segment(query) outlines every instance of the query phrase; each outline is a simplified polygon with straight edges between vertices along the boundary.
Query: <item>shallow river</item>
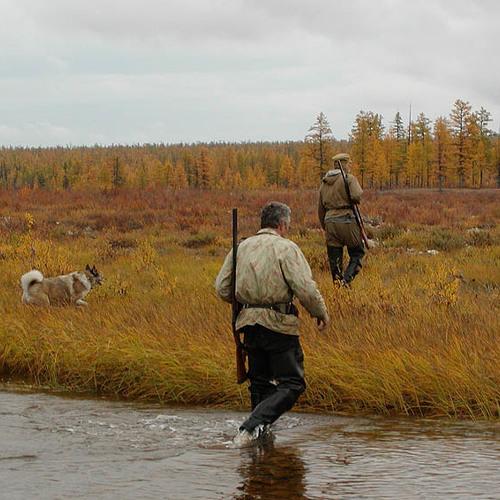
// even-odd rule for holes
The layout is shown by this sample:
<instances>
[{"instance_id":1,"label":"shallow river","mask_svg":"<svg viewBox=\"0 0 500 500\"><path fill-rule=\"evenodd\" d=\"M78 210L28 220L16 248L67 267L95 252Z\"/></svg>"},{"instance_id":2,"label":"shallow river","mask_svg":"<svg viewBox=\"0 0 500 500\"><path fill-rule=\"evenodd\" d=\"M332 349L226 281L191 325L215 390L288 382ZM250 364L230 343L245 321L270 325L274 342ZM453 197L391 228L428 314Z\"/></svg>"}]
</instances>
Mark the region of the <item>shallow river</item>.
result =
<instances>
[{"instance_id":1,"label":"shallow river","mask_svg":"<svg viewBox=\"0 0 500 500\"><path fill-rule=\"evenodd\" d=\"M0 499L55 498L127 498L208 499L230 498L247 499L410 498L500 498L500 424L485 423L353 418L292 413L285 416L274 426L275 439L258 448L240 450L227 447L244 413L199 409L183 409L100 400L67 398L38 393L15 392L0 387Z\"/></svg>"}]
</instances>

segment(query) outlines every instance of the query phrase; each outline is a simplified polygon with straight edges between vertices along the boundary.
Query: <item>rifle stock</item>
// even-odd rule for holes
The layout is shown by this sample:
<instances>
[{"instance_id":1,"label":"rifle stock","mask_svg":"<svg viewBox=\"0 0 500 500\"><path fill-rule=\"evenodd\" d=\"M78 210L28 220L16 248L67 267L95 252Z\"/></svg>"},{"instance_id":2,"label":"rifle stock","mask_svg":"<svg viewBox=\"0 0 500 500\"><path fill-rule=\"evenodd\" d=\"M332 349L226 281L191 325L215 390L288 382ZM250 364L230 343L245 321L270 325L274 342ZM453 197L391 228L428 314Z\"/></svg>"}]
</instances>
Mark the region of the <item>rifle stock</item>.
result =
<instances>
[{"instance_id":1,"label":"rifle stock","mask_svg":"<svg viewBox=\"0 0 500 500\"><path fill-rule=\"evenodd\" d=\"M341 161L337 160L338 165L343 179L345 188L349 203L353 212L356 222L360 230L362 239L365 246L368 251L369 248L369 244L367 235L365 230L364 225L359 208L352 200L351 194L346 174L342 166Z\"/></svg>"},{"instance_id":2,"label":"rifle stock","mask_svg":"<svg viewBox=\"0 0 500 500\"><path fill-rule=\"evenodd\" d=\"M236 348L236 365L237 383L242 384L247 378L247 374L245 362L246 354L238 332L236 330L236 321L240 310L240 306L236 298L236 273L237 253L238 245L237 241L238 235L238 220L237 209L233 207L232 212L232 275L231 286L232 320L232 331Z\"/></svg>"}]
</instances>

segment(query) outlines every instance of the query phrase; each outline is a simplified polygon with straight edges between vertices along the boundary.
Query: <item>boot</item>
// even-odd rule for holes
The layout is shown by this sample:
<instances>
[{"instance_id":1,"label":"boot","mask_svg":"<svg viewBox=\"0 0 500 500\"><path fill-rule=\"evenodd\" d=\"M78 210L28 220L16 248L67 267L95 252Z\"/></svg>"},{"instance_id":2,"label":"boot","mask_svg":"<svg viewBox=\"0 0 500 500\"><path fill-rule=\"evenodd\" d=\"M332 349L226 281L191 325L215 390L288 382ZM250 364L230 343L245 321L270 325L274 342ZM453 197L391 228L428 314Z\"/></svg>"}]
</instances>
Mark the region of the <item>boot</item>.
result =
<instances>
[{"instance_id":1,"label":"boot","mask_svg":"<svg viewBox=\"0 0 500 500\"><path fill-rule=\"evenodd\" d=\"M362 246L355 247L348 247L348 251L350 258L350 260L345 272L344 276L344 280L346 284L351 283L362 268L362 259L365 252Z\"/></svg>"},{"instance_id":2,"label":"boot","mask_svg":"<svg viewBox=\"0 0 500 500\"><path fill-rule=\"evenodd\" d=\"M329 262L332 278L334 282L343 281L343 247L339 247L327 246L327 250Z\"/></svg>"}]
</instances>

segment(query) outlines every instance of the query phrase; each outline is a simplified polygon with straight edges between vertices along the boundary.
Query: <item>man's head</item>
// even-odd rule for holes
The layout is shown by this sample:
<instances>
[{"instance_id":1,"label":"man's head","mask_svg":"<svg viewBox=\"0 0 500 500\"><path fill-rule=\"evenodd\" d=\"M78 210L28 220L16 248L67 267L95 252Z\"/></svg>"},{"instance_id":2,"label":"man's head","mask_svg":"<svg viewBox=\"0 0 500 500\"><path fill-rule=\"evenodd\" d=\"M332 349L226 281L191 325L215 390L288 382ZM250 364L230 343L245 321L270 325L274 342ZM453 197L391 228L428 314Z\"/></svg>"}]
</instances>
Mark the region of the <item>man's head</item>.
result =
<instances>
[{"instance_id":1,"label":"man's head","mask_svg":"<svg viewBox=\"0 0 500 500\"><path fill-rule=\"evenodd\" d=\"M337 168L339 167L339 163L341 163L343 169L348 172L350 171L350 167L351 163L350 155L346 153L339 153L332 158L333 162L334 163L333 168Z\"/></svg>"},{"instance_id":2,"label":"man's head","mask_svg":"<svg viewBox=\"0 0 500 500\"><path fill-rule=\"evenodd\" d=\"M291 210L287 205L279 202L268 202L263 208L261 212L261 228L274 228L280 235L284 236L288 231L291 220Z\"/></svg>"}]
</instances>

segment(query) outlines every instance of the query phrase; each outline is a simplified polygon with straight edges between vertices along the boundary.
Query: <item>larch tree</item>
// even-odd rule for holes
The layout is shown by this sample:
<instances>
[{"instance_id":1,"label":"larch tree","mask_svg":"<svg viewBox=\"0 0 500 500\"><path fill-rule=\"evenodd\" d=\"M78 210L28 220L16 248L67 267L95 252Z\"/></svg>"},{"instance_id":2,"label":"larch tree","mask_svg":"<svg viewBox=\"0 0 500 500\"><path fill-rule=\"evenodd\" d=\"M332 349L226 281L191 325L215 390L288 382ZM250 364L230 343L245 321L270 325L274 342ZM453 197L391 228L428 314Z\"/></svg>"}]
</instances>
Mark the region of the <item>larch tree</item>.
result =
<instances>
[{"instance_id":1,"label":"larch tree","mask_svg":"<svg viewBox=\"0 0 500 500\"><path fill-rule=\"evenodd\" d=\"M388 178L382 138L383 133L382 116L372 112L365 112L361 111L357 116L350 135L352 146L351 150L354 163L360 176L361 184L363 187L367 180L370 187L377 183L379 184Z\"/></svg>"},{"instance_id":2,"label":"larch tree","mask_svg":"<svg viewBox=\"0 0 500 500\"><path fill-rule=\"evenodd\" d=\"M188 179L183 163L180 160L178 160L173 168L172 176L170 186L175 189L182 189L188 187L189 184Z\"/></svg>"},{"instance_id":3,"label":"larch tree","mask_svg":"<svg viewBox=\"0 0 500 500\"><path fill-rule=\"evenodd\" d=\"M63 174L62 187L64 190L68 190L71 188L70 175L69 170L69 166L67 162L63 162Z\"/></svg>"},{"instance_id":4,"label":"larch tree","mask_svg":"<svg viewBox=\"0 0 500 500\"><path fill-rule=\"evenodd\" d=\"M132 173L133 178L132 183L140 189L144 189L148 186L149 180L149 174L147 162L147 158L143 158L139 165L136 167Z\"/></svg>"},{"instance_id":5,"label":"larch tree","mask_svg":"<svg viewBox=\"0 0 500 500\"><path fill-rule=\"evenodd\" d=\"M438 186L440 191L442 191L445 184L451 156L452 139L448 121L445 117L439 117L435 120L433 129L434 149L433 156Z\"/></svg>"},{"instance_id":6,"label":"larch tree","mask_svg":"<svg viewBox=\"0 0 500 500\"><path fill-rule=\"evenodd\" d=\"M318 180L314 169L315 165L315 160L307 156L303 156L300 160L297 170L297 183L298 187L307 188L313 188L318 186Z\"/></svg>"},{"instance_id":7,"label":"larch tree","mask_svg":"<svg viewBox=\"0 0 500 500\"><path fill-rule=\"evenodd\" d=\"M161 162L156 174L156 182L158 186L165 187L172 185L172 180L174 168L172 164L169 160L165 160Z\"/></svg>"},{"instance_id":8,"label":"larch tree","mask_svg":"<svg viewBox=\"0 0 500 500\"><path fill-rule=\"evenodd\" d=\"M351 131L350 138L352 146L352 156L353 161L357 167L357 170L360 176L361 187L364 187L365 183L365 175L367 170L368 160L369 138L369 119L368 114L361 110L355 118L355 123Z\"/></svg>"},{"instance_id":9,"label":"larch tree","mask_svg":"<svg viewBox=\"0 0 500 500\"><path fill-rule=\"evenodd\" d=\"M459 187L464 187L466 182L467 144L467 136L468 134L467 125L471 117L471 105L467 102L459 99L455 101L452 111L450 114L450 121L453 139L454 139L454 153L456 169L456 173Z\"/></svg>"},{"instance_id":10,"label":"larch tree","mask_svg":"<svg viewBox=\"0 0 500 500\"><path fill-rule=\"evenodd\" d=\"M305 138L306 147L305 150L305 154L310 158L314 160L316 169L316 179L321 179L324 174L329 168L331 162L331 158L333 154L333 134L327 119L324 113L320 112L314 123L309 129L308 133Z\"/></svg>"},{"instance_id":11,"label":"larch tree","mask_svg":"<svg viewBox=\"0 0 500 500\"><path fill-rule=\"evenodd\" d=\"M289 187L293 184L295 176L295 169L290 157L286 154L281 161L280 169L279 174L279 184L285 187Z\"/></svg>"},{"instance_id":12,"label":"larch tree","mask_svg":"<svg viewBox=\"0 0 500 500\"><path fill-rule=\"evenodd\" d=\"M265 172L262 166L259 164L254 167L251 167L247 170L244 184L247 189L255 190L260 189L266 186L266 181L267 181Z\"/></svg>"},{"instance_id":13,"label":"larch tree","mask_svg":"<svg viewBox=\"0 0 500 500\"><path fill-rule=\"evenodd\" d=\"M7 165L4 159L0 164L0 187L6 190L9 186L9 176L10 170L7 166Z\"/></svg>"},{"instance_id":14,"label":"larch tree","mask_svg":"<svg viewBox=\"0 0 500 500\"><path fill-rule=\"evenodd\" d=\"M207 189L213 187L216 181L215 171L215 167L209 151L207 148L202 148L198 159L196 163L196 187L199 187L203 189Z\"/></svg>"},{"instance_id":15,"label":"larch tree","mask_svg":"<svg viewBox=\"0 0 500 500\"><path fill-rule=\"evenodd\" d=\"M406 180L406 186L412 188L416 188L421 187L421 176L424 169L423 158L424 156L422 147L422 143L418 141L413 141L409 144L408 151L408 155L405 174Z\"/></svg>"},{"instance_id":16,"label":"larch tree","mask_svg":"<svg viewBox=\"0 0 500 500\"><path fill-rule=\"evenodd\" d=\"M119 157L116 157L113 164L112 177L112 184L115 189L122 187L125 183L125 179L122 170L122 168Z\"/></svg>"},{"instance_id":17,"label":"larch tree","mask_svg":"<svg viewBox=\"0 0 500 500\"><path fill-rule=\"evenodd\" d=\"M465 168L468 180L470 180L470 184L473 188L479 186L481 174L480 175L481 165L485 163L485 156L484 145L481 140L480 131L476 114L472 113L467 121L466 126L465 161Z\"/></svg>"},{"instance_id":18,"label":"larch tree","mask_svg":"<svg viewBox=\"0 0 500 500\"><path fill-rule=\"evenodd\" d=\"M491 113L482 107L481 107L479 111L475 113L476 117L476 121L479 129L480 140L478 156L479 158L479 188L483 187L484 177L484 173L490 171L493 164L493 154L492 139L493 133L488 125L492 120Z\"/></svg>"},{"instance_id":19,"label":"larch tree","mask_svg":"<svg viewBox=\"0 0 500 500\"><path fill-rule=\"evenodd\" d=\"M407 152L406 128L400 113L399 110L396 114L388 133L388 144L386 148L390 173L390 185L398 186L400 181L400 177L404 171Z\"/></svg>"},{"instance_id":20,"label":"larch tree","mask_svg":"<svg viewBox=\"0 0 500 500\"><path fill-rule=\"evenodd\" d=\"M412 139L413 143L419 143L420 147L416 149L422 157L418 159L419 168L418 177L419 187L429 187L432 173L432 152L431 121L421 112L412 126Z\"/></svg>"}]
</instances>

